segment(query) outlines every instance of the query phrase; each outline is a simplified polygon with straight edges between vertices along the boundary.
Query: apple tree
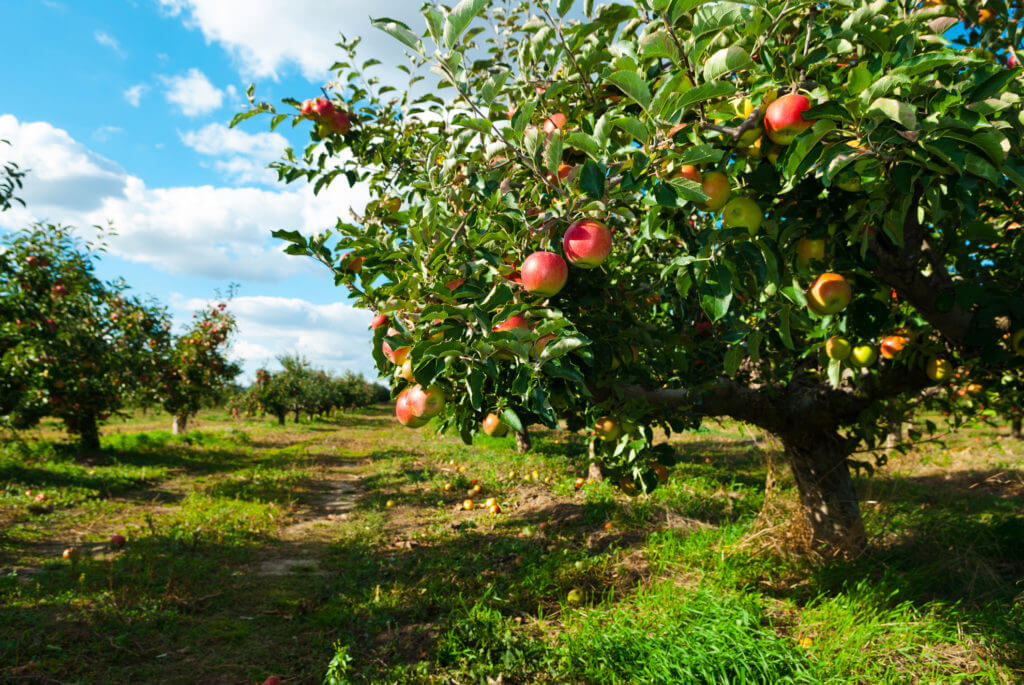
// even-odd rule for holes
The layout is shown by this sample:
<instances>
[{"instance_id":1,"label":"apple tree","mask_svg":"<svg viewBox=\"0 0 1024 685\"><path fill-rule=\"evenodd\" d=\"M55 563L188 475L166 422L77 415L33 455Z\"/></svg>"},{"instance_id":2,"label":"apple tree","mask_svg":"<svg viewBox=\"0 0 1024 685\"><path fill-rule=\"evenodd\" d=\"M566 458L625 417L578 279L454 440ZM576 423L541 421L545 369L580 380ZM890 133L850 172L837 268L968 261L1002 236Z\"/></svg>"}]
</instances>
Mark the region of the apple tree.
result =
<instances>
[{"instance_id":1,"label":"apple tree","mask_svg":"<svg viewBox=\"0 0 1024 685\"><path fill-rule=\"evenodd\" d=\"M191 325L181 334L174 336L163 353L164 359L155 392L165 410L173 416L172 433L186 433L188 420L205 405L219 398L226 385L241 372L241 366L226 358L231 336L237 329L235 318L228 310L225 301L201 309L194 314Z\"/></svg>"},{"instance_id":2,"label":"apple tree","mask_svg":"<svg viewBox=\"0 0 1024 685\"><path fill-rule=\"evenodd\" d=\"M9 209L16 203L24 205L24 201L17 197L16 193L22 188L24 177L27 173L19 167L19 165L13 162L7 161L0 168L0 211L5 211ZM0 139L0 145L9 145L9 141Z\"/></svg>"},{"instance_id":3,"label":"apple tree","mask_svg":"<svg viewBox=\"0 0 1024 685\"><path fill-rule=\"evenodd\" d=\"M131 401L148 393L161 372L161 360L156 351L168 344L170 323L162 307L130 295L124 281L104 282L95 275L95 262L100 246L83 243L70 228L52 225L36 225L0 238L0 421L13 429L27 428L48 416L60 419L86 450L99 448L98 424Z\"/></svg>"},{"instance_id":4,"label":"apple tree","mask_svg":"<svg viewBox=\"0 0 1024 685\"><path fill-rule=\"evenodd\" d=\"M461 0L454 8L425 5L423 30L383 17L374 23L404 46L409 61L393 65L411 76L405 90L379 80L349 42L325 94L349 125L333 128L308 102L255 102L235 122L265 112L273 125L313 123L309 145L274 164L282 182L362 183L372 194L368 207L314 237L278 230L290 253L309 256L325 264L358 303L389 321L375 328L372 353L383 375L410 360L408 388L399 384L399 413L413 426L437 409L442 425L470 441L490 413L518 432L531 423L590 429L603 470L629 490L651 488L672 452L655 442L655 428L682 431L712 417L732 417L777 435L796 480L812 544L827 554L858 553L866 540L851 472L854 454L877 448L910 403L960 416L964 407L952 383L954 371L982 386L1024 362L1010 343L1024 326L1024 239L999 219L1017 213L1024 180L1019 50L1021 8L1001 2L866 2L636 0L624 3Z\"/></svg>"}]
</instances>

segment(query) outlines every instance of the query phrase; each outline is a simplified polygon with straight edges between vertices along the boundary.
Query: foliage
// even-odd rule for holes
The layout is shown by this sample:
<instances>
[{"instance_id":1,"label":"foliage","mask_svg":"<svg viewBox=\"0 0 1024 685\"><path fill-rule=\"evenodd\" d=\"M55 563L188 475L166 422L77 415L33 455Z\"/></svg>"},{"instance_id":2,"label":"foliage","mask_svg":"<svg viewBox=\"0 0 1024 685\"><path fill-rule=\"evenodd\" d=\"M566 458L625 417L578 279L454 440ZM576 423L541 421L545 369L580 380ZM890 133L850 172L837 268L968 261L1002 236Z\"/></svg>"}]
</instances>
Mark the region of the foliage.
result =
<instances>
[{"instance_id":1,"label":"foliage","mask_svg":"<svg viewBox=\"0 0 1024 685\"><path fill-rule=\"evenodd\" d=\"M3 237L0 258L0 421L14 429L35 425L44 415L58 418L89 447L97 447L96 424L151 388L161 372L160 358L153 351L168 344L170 323L164 308L128 294L128 286L122 281L103 283L94 273L95 260L102 247L83 243L67 226L36 225Z\"/></svg>"},{"instance_id":2,"label":"foliage","mask_svg":"<svg viewBox=\"0 0 1024 685\"><path fill-rule=\"evenodd\" d=\"M11 208L15 202L24 205L24 201L14 195L22 188L24 178L27 172L20 169L19 165L13 162L4 162L0 170L0 211L5 211ZM8 141L0 139L0 145L9 145Z\"/></svg>"}]
</instances>

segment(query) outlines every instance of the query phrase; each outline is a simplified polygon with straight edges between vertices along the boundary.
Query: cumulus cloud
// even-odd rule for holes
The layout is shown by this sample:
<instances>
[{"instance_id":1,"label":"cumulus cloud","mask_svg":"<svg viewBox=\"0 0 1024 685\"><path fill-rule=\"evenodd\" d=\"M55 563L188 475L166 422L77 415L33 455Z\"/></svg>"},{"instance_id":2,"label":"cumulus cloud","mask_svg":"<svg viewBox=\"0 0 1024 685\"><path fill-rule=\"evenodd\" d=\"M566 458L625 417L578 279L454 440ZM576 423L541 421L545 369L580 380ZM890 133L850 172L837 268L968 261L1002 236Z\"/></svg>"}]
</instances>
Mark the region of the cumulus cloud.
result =
<instances>
[{"instance_id":1,"label":"cumulus cloud","mask_svg":"<svg viewBox=\"0 0 1024 685\"><path fill-rule=\"evenodd\" d=\"M70 137L66 132L43 122L21 123L12 115L1 115L0 138L12 142L11 159L30 171L21 196L28 205L0 214L0 228L17 228L37 219L85 227L113 222L119 234L110 244L112 254L174 274L205 277L226 281L276 283L300 273L322 273L312 262L285 255L281 244L269 236L272 229L287 228L314 234L330 226L351 207L361 210L368 199L365 191L338 184L314 196L309 186L295 186L282 191L249 187L188 186L150 189L144 182ZM215 134L195 140L210 150L269 149L264 138L258 144L246 138L220 137Z\"/></svg>"},{"instance_id":2,"label":"cumulus cloud","mask_svg":"<svg viewBox=\"0 0 1024 685\"><path fill-rule=\"evenodd\" d=\"M185 132L181 136L182 141L201 155L215 158L214 167L237 183L274 183L277 175L266 167L269 163L280 158L282 152L288 145L288 141L280 134L268 132L251 134L237 129L232 129L222 124L212 123L198 130Z\"/></svg>"},{"instance_id":3,"label":"cumulus cloud","mask_svg":"<svg viewBox=\"0 0 1024 685\"><path fill-rule=\"evenodd\" d=\"M210 82L206 75L196 68L192 68L186 74L161 78L166 88L165 97L167 101L177 106L184 115L191 117L209 113L221 107L224 99L224 93Z\"/></svg>"},{"instance_id":4,"label":"cumulus cloud","mask_svg":"<svg viewBox=\"0 0 1024 685\"><path fill-rule=\"evenodd\" d=\"M402 51L402 46L392 38L370 26L369 16L398 18L420 32L425 25L418 11L420 3L407 0L376 0L371 4L358 0L337 0L325 3L321 0L295 0L285 3L278 0L159 0L167 13L181 17L187 26L200 30L207 42L220 44L235 60L245 78L277 78L287 67L296 66L310 80L321 80L338 55L335 45L341 31L350 37L364 36L360 55L380 59L390 65Z\"/></svg>"},{"instance_id":5,"label":"cumulus cloud","mask_svg":"<svg viewBox=\"0 0 1024 685\"><path fill-rule=\"evenodd\" d=\"M137 84L127 89L123 94L124 98L132 107L139 107L143 94L150 88L144 84Z\"/></svg>"},{"instance_id":6,"label":"cumulus cloud","mask_svg":"<svg viewBox=\"0 0 1024 685\"><path fill-rule=\"evenodd\" d=\"M376 377L370 350L371 337L368 328L372 314L341 302L323 305L317 305L301 299L266 296L236 297L229 305L239 324L239 337L232 349L232 356L244 363L246 379L251 379L258 367L279 368L274 357L285 352L296 352L306 357L316 366L339 372L347 370L364 374L369 380ZM204 305L205 301L197 299L172 298L172 305L184 316Z\"/></svg>"}]
</instances>

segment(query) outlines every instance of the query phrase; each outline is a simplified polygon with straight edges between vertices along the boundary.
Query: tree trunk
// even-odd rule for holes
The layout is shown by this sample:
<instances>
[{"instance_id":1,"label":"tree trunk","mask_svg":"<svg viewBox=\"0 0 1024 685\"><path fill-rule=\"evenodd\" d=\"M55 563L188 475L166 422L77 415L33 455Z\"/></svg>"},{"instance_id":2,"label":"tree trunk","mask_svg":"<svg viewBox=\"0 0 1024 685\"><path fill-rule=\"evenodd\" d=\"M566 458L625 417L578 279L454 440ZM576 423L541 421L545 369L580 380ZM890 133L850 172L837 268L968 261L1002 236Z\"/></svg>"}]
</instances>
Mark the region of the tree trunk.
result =
<instances>
[{"instance_id":1,"label":"tree trunk","mask_svg":"<svg viewBox=\"0 0 1024 685\"><path fill-rule=\"evenodd\" d=\"M1011 423L1011 436L1017 439L1024 439L1024 433L1022 433L1022 418L1014 418Z\"/></svg>"},{"instance_id":2,"label":"tree trunk","mask_svg":"<svg viewBox=\"0 0 1024 685\"><path fill-rule=\"evenodd\" d=\"M532 443L530 435L526 427L522 432L516 432L515 435L516 445L518 453L523 454L529 451L532 447Z\"/></svg>"},{"instance_id":3,"label":"tree trunk","mask_svg":"<svg viewBox=\"0 0 1024 685\"><path fill-rule=\"evenodd\" d=\"M99 432L95 414L83 414L75 418L74 424L70 429L79 436L80 445L83 450L100 450Z\"/></svg>"},{"instance_id":4,"label":"tree trunk","mask_svg":"<svg viewBox=\"0 0 1024 685\"><path fill-rule=\"evenodd\" d=\"M300 422L300 411L301 410L298 409L294 410L294 420L293 422L297 424Z\"/></svg>"},{"instance_id":5,"label":"tree trunk","mask_svg":"<svg viewBox=\"0 0 1024 685\"><path fill-rule=\"evenodd\" d=\"M854 556L863 551L866 542L863 522L856 493L846 461L849 451L838 434L833 431L795 433L781 436L785 449L785 454L797 483L801 503L810 528L812 546L828 557Z\"/></svg>"},{"instance_id":6,"label":"tree trunk","mask_svg":"<svg viewBox=\"0 0 1024 685\"><path fill-rule=\"evenodd\" d=\"M183 414L172 417L172 434L178 435L187 433L188 414Z\"/></svg>"},{"instance_id":7,"label":"tree trunk","mask_svg":"<svg viewBox=\"0 0 1024 685\"><path fill-rule=\"evenodd\" d=\"M286 411L281 411L277 413L278 423L280 426L284 426L286 422Z\"/></svg>"},{"instance_id":8,"label":"tree trunk","mask_svg":"<svg viewBox=\"0 0 1024 685\"><path fill-rule=\"evenodd\" d=\"M889 431L886 438L886 449L891 450L896 448L896 446L903 442L905 422L895 420L890 422L889 427Z\"/></svg>"},{"instance_id":9,"label":"tree trunk","mask_svg":"<svg viewBox=\"0 0 1024 685\"><path fill-rule=\"evenodd\" d=\"M589 462L587 476L588 480L595 482L601 482L604 478L604 474L600 464L596 456L595 442L590 442L588 448Z\"/></svg>"}]
</instances>

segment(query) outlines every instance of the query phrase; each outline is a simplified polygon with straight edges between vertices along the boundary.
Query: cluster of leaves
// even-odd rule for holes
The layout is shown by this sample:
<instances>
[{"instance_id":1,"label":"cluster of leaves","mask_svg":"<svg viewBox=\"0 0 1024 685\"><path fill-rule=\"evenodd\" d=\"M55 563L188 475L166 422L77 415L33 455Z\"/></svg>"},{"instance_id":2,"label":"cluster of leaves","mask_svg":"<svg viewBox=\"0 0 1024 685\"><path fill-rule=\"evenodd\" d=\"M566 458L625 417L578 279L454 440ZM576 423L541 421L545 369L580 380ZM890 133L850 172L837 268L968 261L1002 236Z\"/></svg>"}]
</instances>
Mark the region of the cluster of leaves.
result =
<instances>
[{"instance_id":1,"label":"cluster of leaves","mask_svg":"<svg viewBox=\"0 0 1024 685\"><path fill-rule=\"evenodd\" d=\"M328 416L337 410L345 410L365 406L387 400L390 394L386 388L368 382L361 376L348 371L338 377L324 370L312 368L309 362L298 355L287 355L277 358L283 369L273 372L261 368L257 371L255 383L232 398L232 408L250 415L268 413L278 417L282 424L289 413L294 414L296 422L303 412L310 418Z\"/></svg>"},{"instance_id":2,"label":"cluster of leaves","mask_svg":"<svg viewBox=\"0 0 1024 685\"><path fill-rule=\"evenodd\" d=\"M24 176L27 173L14 162L4 162L0 169L0 211L5 211L11 208L14 203L25 204L22 200L14 195L22 188ZM9 145L9 141L0 139L0 145Z\"/></svg>"},{"instance_id":3,"label":"cluster of leaves","mask_svg":"<svg viewBox=\"0 0 1024 685\"><path fill-rule=\"evenodd\" d=\"M914 397L956 413L963 405L956 389L926 392L925 362L938 355L951 358L972 381L989 382L1024 363L1008 346L1004 333L1024 327L1022 231L1006 231L1007 207L1016 214L1024 178L1021 70L1003 66L996 56L1016 47L1020 8L989 1L985 24L975 3L835 2L692 3L681 0L638 0L632 5L559 2L553 10L524 1L496 7L484 0L465 0L449 11L425 6L426 36L393 19L376 21L411 52L410 88L394 94L354 62L354 44L342 44L350 58L337 64L335 106L352 112L352 131L313 139L300 157L290 152L276 167L282 181L307 180L320 188L341 176L368 186L374 199L363 213L314 238L279 230L291 253L309 255L331 267L362 305L390 316L397 335L376 334L373 353L382 373L391 368L379 345L410 346L415 381L442 386L450 397L444 425L471 439L484 415L497 409L510 425L566 420L576 428L607 414L629 417L644 427L607 448L609 459L643 460L656 423L673 430L694 426L703 416L729 414L781 434L818 427L844 430L848 444L873 443L887 432L893 408ZM571 269L568 285L552 298L533 297L518 284L516 266L534 250L560 251L562 229L582 217L598 218L613 228L614 251L600 270ZM717 213L700 210L705 188L679 174L684 164L724 172L735 194L752 199L763 214L760 231L724 227ZM871 344L899 330L914 340L904 353L869 370L855 370L825 357L824 341L838 334ZM781 93L805 93L814 105L803 115L814 124L788 145L775 145L763 133L763 112ZM844 311L824 317L807 310L804 289L824 270L844 274L855 296ZM825 260L802 263L795 250L801 239L826 239ZM262 112L273 114L272 126L302 117L256 102L237 121ZM520 313L532 329L495 333L494 325ZM680 388L669 408L650 402L666 388ZM426 65L440 80L436 93L419 85ZM564 127L542 127L555 112L566 115ZM360 271L345 267L354 256L363 258ZM554 336L539 355L536 342Z\"/></svg>"}]
</instances>

